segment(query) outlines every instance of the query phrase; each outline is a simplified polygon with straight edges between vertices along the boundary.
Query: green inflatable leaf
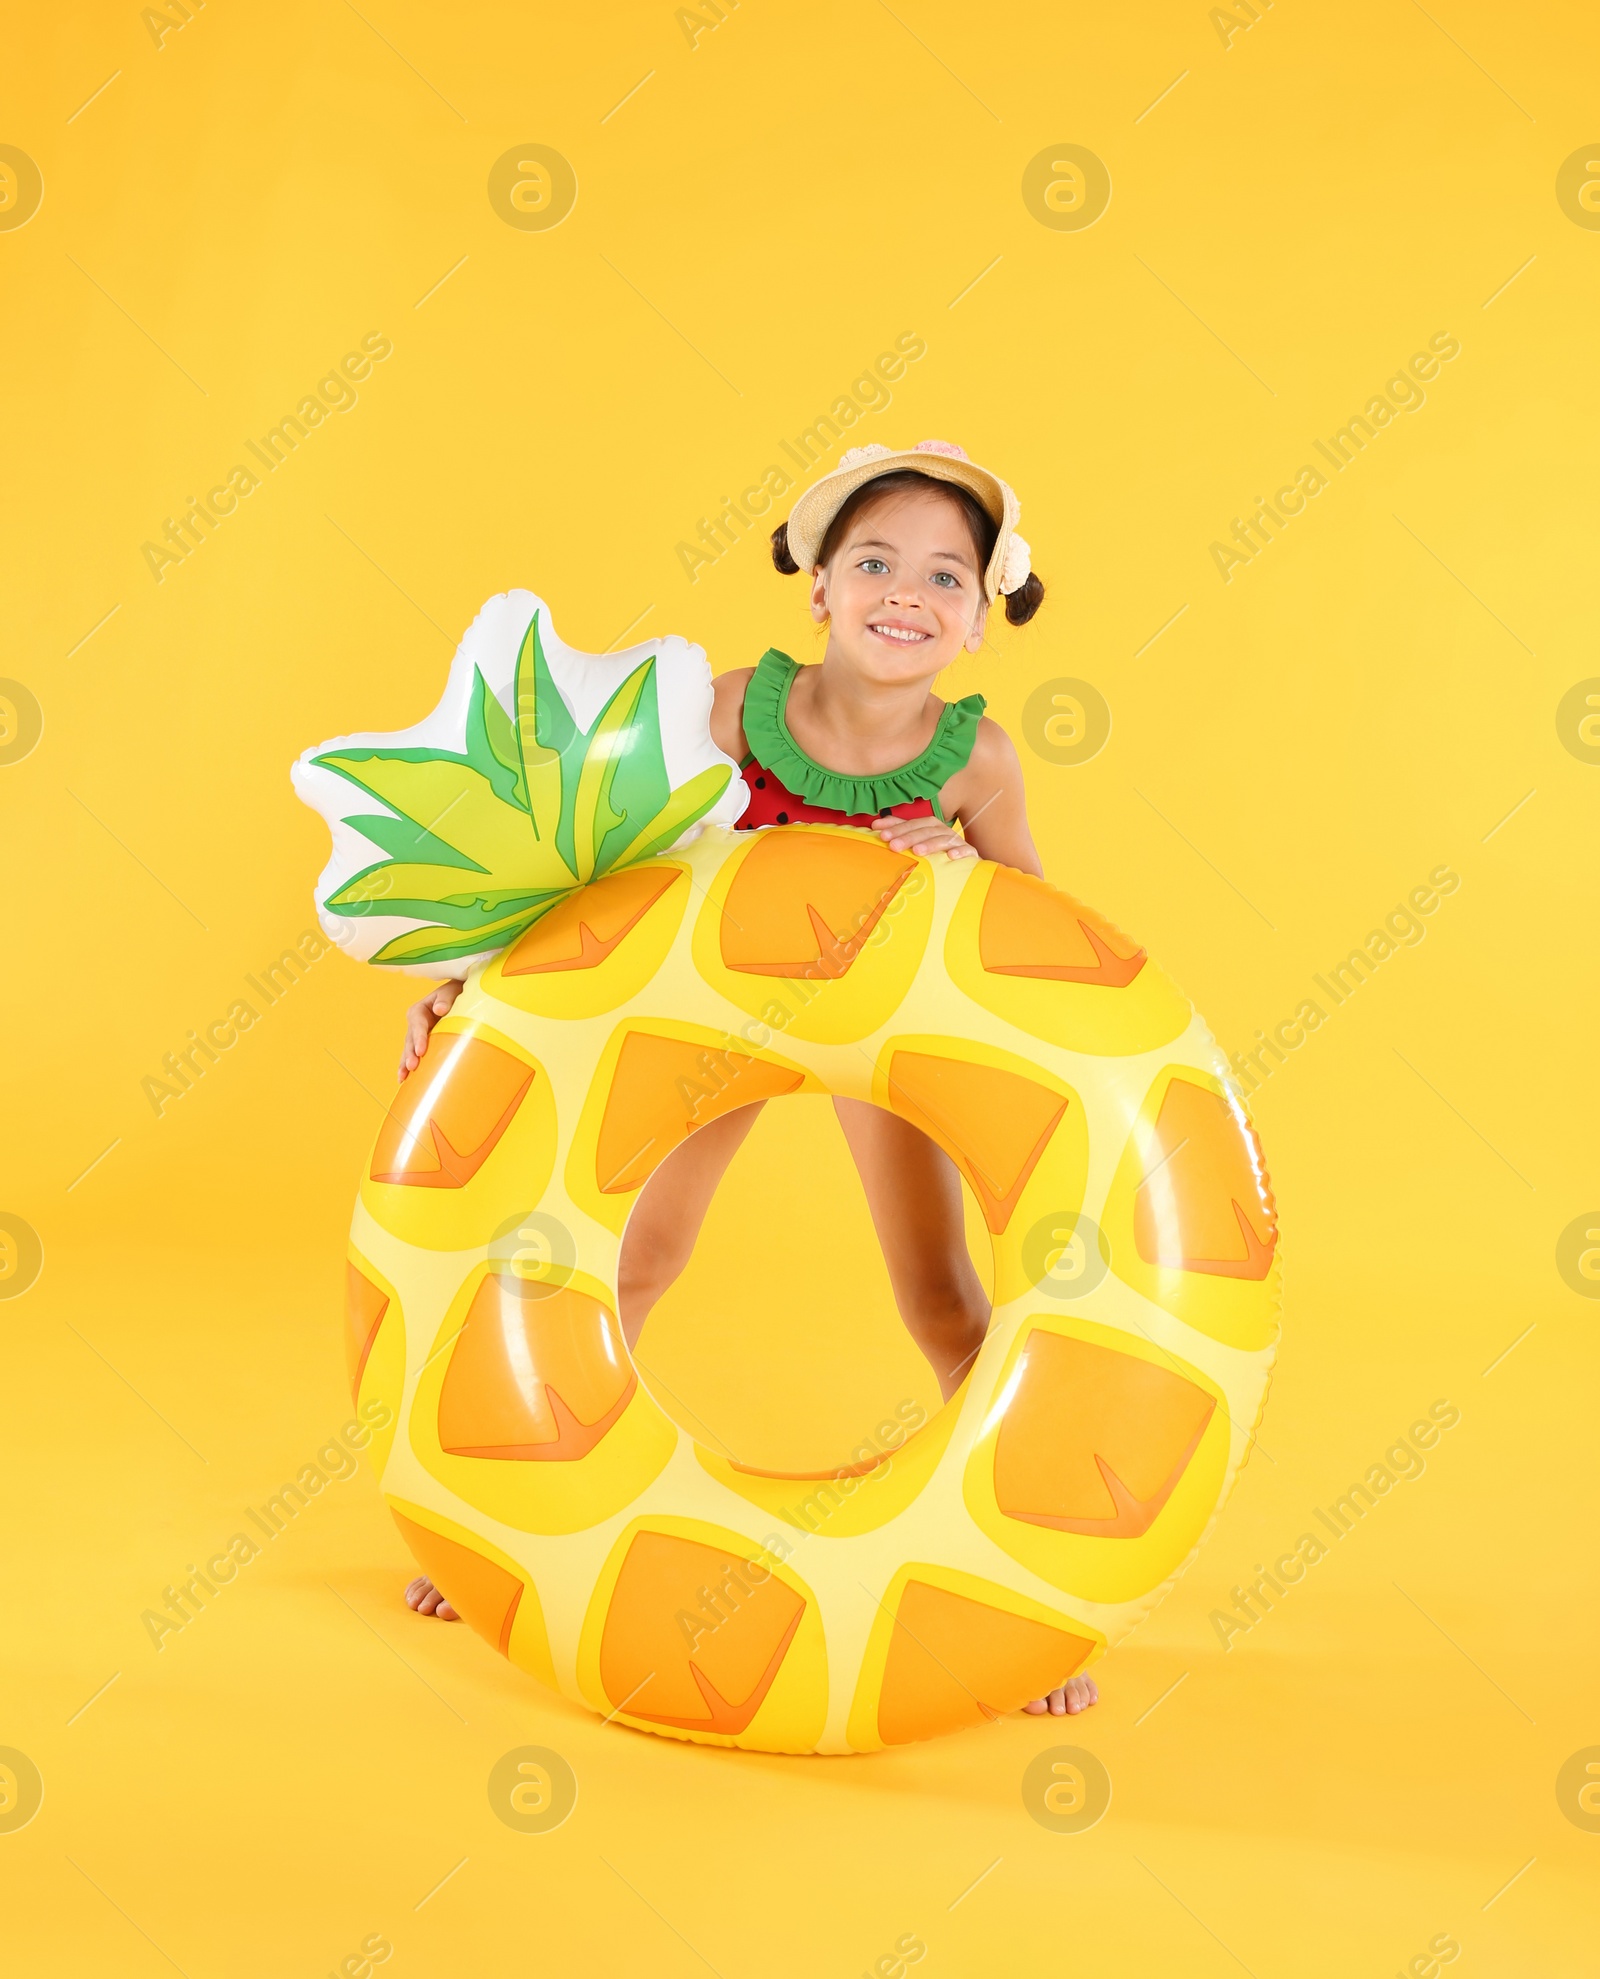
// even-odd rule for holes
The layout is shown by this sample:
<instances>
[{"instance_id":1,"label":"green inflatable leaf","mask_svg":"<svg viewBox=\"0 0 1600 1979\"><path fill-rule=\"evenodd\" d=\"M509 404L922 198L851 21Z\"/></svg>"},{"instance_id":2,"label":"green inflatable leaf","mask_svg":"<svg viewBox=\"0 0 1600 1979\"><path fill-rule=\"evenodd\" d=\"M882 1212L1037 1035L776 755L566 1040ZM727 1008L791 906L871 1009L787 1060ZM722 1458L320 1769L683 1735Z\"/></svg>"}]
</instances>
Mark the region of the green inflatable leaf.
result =
<instances>
[{"instance_id":1,"label":"green inflatable leaf","mask_svg":"<svg viewBox=\"0 0 1600 1979\"><path fill-rule=\"evenodd\" d=\"M662 742L655 654L643 661L617 687L587 730L580 728L551 675L536 609L518 648L509 711L474 668L461 750L346 744L309 757L387 808L383 813L349 813L342 820L387 856L341 882L324 900L328 911L354 919L391 916L421 923L386 942L370 959L389 966L442 964L505 946L578 884L667 848L716 803L733 776L725 762L701 771L674 792Z\"/></svg>"}]
</instances>

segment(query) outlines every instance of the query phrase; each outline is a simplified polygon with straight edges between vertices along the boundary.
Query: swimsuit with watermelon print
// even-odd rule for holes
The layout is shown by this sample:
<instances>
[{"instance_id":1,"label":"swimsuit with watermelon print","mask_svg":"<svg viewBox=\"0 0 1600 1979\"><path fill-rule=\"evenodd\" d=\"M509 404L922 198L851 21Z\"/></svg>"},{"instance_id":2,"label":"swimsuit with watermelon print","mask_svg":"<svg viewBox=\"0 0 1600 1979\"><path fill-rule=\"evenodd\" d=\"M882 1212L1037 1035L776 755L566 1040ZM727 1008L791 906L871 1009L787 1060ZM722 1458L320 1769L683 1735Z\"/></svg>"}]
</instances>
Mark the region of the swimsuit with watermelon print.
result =
<instances>
[{"instance_id":1,"label":"swimsuit with watermelon print","mask_svg":"<svg viewBox=\"0 0 1600 1979\"><path fill-rule=\"evenodd\" d=\"M806 822L868 826L875 817L891 815L908 819L934 817L947 824L937 799L945 784L968 763L986 703L977 693L944 705L928 746L911 762L875 776L859 777L837 773L814 761L796 742L785 720L788 696L801 667L777 649L769 649L760 659L745 693L743 724L749 748L740 768L751 798L736 829Z\"/></svg>"}]
</instances>

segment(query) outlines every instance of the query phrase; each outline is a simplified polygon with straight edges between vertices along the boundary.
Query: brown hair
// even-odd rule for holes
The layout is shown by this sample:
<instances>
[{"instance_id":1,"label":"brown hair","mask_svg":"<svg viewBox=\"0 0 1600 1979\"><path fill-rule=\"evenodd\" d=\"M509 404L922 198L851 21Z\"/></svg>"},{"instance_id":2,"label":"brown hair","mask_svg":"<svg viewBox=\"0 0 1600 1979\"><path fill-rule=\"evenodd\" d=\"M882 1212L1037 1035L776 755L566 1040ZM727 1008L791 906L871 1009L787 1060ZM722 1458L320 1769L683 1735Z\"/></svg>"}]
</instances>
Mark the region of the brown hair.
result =
<instances>
[{"instance_id":1,"label":"brown hair","mask_svg":"<svg viewBox=\"0 0 1600 1979\"><path fill-rule=\"evenodd\" d=\"M970 532L981 573L986 570L998 536L998 525L969 489L911 469L901 469L867 481L845 500L829 525L818 554L818 565L827 563L850 522L870 501L914 487L931 488L959 506ZM1044 599L1044 587L1038 576L1030 574L1021 587L1003 595L1006 621L1019 627L1031 620ZM788 546L786 522L771 532L772 558L777 571L788 576L800 570Z\"/></svg>"}]
</instances>

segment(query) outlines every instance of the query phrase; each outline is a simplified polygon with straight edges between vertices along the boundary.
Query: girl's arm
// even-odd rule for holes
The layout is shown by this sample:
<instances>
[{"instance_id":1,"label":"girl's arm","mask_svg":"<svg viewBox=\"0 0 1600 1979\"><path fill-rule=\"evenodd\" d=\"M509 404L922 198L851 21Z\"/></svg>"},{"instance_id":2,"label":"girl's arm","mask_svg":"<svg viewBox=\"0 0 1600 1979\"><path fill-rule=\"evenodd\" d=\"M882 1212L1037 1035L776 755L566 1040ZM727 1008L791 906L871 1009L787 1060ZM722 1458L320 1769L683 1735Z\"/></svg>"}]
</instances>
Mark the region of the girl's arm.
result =
<instances>
[{"instance_id":1,"label":"girl's arm","mask_svg":"<svg viewBox=\"0 0 1600 1979\"><path fill-rule=\"evenodd\" d=\"M1029 829L1021 764L1012 741L1000 725L985 717L980 723L971 758L966 766L948 781L940 794L940 805L952 825L941 824L938 819L876 819L873 826L893 848L928 857L943 851L951 857L977 856L1042 878L1042 866Z\"/></svg>"},{"instance_id":2,"label":"girl's arm","mask_svg":"<svg viewBox=\"0 0 1600 1979\"><path fill-rule=\"evenodd\" d=\"M741 765L749 749L742 725L742 712L746 689L756 669L739 667L716 676L713 683L713 704L710 722L711 737L717 748Z\"/></svg>"}]
</instances>

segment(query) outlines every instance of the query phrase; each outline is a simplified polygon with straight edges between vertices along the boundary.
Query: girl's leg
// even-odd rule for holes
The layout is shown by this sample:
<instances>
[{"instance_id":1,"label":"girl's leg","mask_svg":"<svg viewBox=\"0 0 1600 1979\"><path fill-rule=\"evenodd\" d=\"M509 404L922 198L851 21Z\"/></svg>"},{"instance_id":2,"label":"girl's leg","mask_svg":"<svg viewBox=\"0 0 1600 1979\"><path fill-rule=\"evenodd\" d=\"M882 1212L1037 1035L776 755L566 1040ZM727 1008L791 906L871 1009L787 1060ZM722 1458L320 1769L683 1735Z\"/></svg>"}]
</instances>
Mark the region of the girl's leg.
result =
<instances>
[{"instance_id":1,"label":"girl's leg","mask_svg":"<svg viewBox=\"0 0 1600 1979\"><path fill-rule=\"evenodd\" d=\"M935 1372L946 1401L964 1379L989 1326L990 1306L966 1248L961 1184L956 1166L929 1138L901 1119L865 1102L835 1099L835 1110L861 1178L902 1320Z\"/></svg>"},{"instance_id":2,"label":"girl's leg","mask_svg":"<svg viewBox=\"0 0 1600 1979\"><path fill-rule=\"evenodd\" d=\"M697 1128L658 1168L639 1197L625 1230L618 1265L619 1318L628 1348L633 1349L651 1310L686 1267L715 1190L733 1157L753 1127L764 1102L756 1102Z\"/></svg>"}]
</instances>

